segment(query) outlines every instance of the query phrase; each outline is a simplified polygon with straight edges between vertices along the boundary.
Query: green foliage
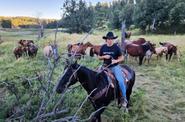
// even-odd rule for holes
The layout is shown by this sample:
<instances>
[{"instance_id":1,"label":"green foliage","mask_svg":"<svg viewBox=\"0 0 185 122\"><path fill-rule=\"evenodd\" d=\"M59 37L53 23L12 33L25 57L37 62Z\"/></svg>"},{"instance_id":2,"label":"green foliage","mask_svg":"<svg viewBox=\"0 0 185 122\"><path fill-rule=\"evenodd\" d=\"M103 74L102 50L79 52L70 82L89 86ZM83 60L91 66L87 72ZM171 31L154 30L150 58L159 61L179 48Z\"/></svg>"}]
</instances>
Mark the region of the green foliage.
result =
<instances>
[{"instance_id":1,"label":"green foliage","mask_svg":"<svg viewBox=\"0 0 185 122\"><path fill-rule=\"evenodd\" d=\"M0 26L2 26L2 28L11 28L12 26L12 24L10 20L1 20L1 25Z\"/></svg>"},{"instance_id":2,"label":"green foliage","mask_svg":"<svg viewBox=\"0 0 185 122\"><path fill-rule=\"evenodd\" d=\"M75 0L66 0L63 5L63 8L65 12L64 18L61 23L63 28L64 27L67 28L70 33L77 32L75 33L89 32L93 26L94 21L93 18L94 18L93 15L94 15L93 10L91 6L89 7L87 7L86 2L82 0L77 1Z\"/></svg>"}]
</instances>

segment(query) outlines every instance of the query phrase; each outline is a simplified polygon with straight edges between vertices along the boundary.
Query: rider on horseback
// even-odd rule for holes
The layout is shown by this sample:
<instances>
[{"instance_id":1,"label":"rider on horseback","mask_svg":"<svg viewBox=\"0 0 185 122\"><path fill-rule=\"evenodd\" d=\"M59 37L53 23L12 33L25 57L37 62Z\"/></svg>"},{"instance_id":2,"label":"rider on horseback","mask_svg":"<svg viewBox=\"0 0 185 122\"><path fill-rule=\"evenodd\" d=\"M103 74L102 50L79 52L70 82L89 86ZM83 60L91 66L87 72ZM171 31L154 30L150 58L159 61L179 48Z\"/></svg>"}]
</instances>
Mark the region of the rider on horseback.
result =
<instances>
[{"instance_id":1,"label":"rider on horseback","mask_svg":"<svg viewBox=\"0 0 185 122\"><path fill-rule=\"evenodd\" d=\"M113 40L117 38L119 36L114 36L113 32L108 32L106 36L102 36L104 37L102 38L106 40L106 44L103 45L100 50L99 58L100 60L104 60L104 65L106 66L112 71L119 83L119 85L122 95L121 101L121 105L124 107L126 107L128 102L127 103L126 94L126 87L124 83L124 79L125 81L122 71L121 66L118 64L124 60L124 58L121 52L121 49L117 46L119 45L115 44Z\"/></svg>"}]
</instances>

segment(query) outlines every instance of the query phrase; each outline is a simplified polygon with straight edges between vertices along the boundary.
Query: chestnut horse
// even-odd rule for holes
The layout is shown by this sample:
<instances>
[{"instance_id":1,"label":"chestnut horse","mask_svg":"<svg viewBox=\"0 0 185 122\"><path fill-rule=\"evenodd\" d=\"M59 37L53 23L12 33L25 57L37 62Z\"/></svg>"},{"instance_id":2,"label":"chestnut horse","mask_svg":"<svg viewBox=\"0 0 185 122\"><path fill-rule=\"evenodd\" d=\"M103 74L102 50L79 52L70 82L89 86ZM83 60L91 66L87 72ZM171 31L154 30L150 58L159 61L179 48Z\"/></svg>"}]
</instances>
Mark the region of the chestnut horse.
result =
<instances>
[{"instance_id":1,"label":"chestnut horse","mask_svg":"<svg viewBox=\"0 0 185 122\"><path fill-rule=\"evenodd\" d=\"M134 57L139 57L139 65L143 65L142 64L143 59L146 54L146 53L149 49L153 54L155 51L155 45L151 43L148 41L146 42L145 43L141 45L131 44L126 45L126 49L129 55L133 56Z\"/></svg>"},{"instance_id":2,"label":"chestnut horse","mask_svg":"<svg viewBox=\"0 0 185 122\"><path fill-rule=\"evenodd\" d=\"M93 57L95 55L93 54L99 55L101 47L103 46L101 45L93 45L90 50L90 56Z\"/></svg>"},{"instance_id":3,"label":"chestnut horse","mask_svg":"<svg viewBox=\"0 0 185 122\"><path fill-rule=\"evenodd\" d=\"M136 40L132 41L132 45L133 44L141 45L145 43L147 41L143 38L139 38Z\"/></svg>"},{"instance_id":4,"label":"chestnut horse","mask_svg":"<svg viewBox=\"0 0 185 122\"><path fill-rule=\"evenodd\" d=\"M158 43L164 47L167 47L168 48L168 52L166 54L166 60L170 61L173 54L176 55L177 53L177 46L174 45L168 42L162 42L164 43L160 42ZM168 57L169 55L169 59Z\"/></svg>"},{"instance_id":5,"label":"chestnut horse","mask_svg":"<svg viewBox=\"0 0 185 122\"><path fill-rule=\"evenodd\" d=\"M71 55L75 55L75 57L80 58L81 58L81 55L85 55L86 53L85 52L88 47L92 47L92 44L89 42L88 42L84 44L83 43L71 44L70 43L67 47L68 51L68 55L70 58Z\"/></svg>"}]
</instances>

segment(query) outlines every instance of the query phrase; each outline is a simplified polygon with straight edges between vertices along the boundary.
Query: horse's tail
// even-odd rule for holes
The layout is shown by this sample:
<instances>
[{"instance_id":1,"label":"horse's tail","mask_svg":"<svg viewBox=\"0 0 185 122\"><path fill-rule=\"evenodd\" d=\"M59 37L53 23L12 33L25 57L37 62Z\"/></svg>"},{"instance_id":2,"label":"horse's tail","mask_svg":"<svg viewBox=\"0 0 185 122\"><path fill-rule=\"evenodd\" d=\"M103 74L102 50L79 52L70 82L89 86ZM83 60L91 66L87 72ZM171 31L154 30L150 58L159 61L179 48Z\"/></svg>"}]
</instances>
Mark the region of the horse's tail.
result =
<instances>
[{"instance_id":1,"label":"horse's tail","mask_svg":"<svg viewBox=\"0 0 185 122\"><path fill-rule=\"evenodd\" d=\"M92 48L90 48L90 56L93 57L94 55L94 49Z\"/></svg>"}]
</instances>

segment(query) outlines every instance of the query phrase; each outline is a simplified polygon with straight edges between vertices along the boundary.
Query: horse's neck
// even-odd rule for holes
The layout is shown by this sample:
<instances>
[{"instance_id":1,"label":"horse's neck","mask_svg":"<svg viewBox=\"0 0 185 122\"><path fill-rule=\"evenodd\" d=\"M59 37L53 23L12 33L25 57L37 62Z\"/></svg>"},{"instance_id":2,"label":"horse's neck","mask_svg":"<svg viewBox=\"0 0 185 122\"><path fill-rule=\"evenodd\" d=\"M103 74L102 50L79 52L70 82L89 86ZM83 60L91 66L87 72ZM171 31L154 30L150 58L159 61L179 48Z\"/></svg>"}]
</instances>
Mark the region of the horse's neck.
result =
<instances>
[{"instance_id":1,"label":"horse's neck","mask_svg":"<svg viewBox=\"0 0 185 122\"><path fill-rule=\"evenodd\" d=\"M149 45L145 44L143 45L142 45L144 52L145 52L150 49Z\"/></svg>"},{"instance_id":2,"label":"horse's neck","mask_svg":"<svg viewBox=\"0 0 185 122\"><path fill-rule=\"evenodd\" d=\"M96 87L97 89L97 85L96 81L97 83L96 78L96 72L93 71L85 67L81 67L78 71L77 75L78 74L79 81L84 88L88 93L92 93L90 92L93 91Z\"/></svg>"}]
</instances>

